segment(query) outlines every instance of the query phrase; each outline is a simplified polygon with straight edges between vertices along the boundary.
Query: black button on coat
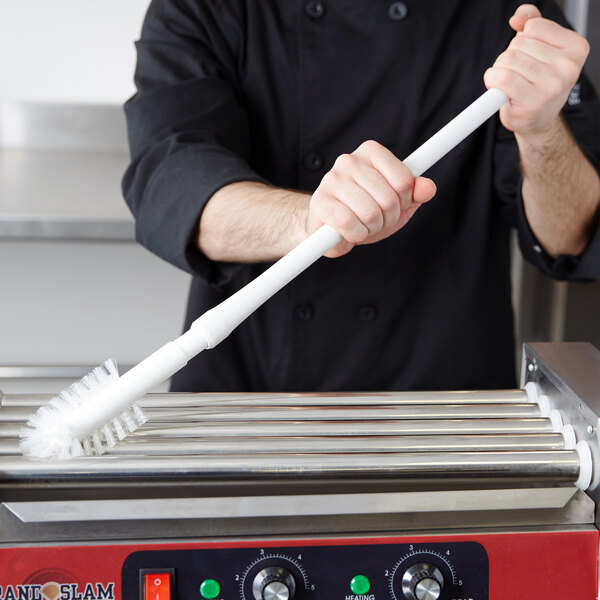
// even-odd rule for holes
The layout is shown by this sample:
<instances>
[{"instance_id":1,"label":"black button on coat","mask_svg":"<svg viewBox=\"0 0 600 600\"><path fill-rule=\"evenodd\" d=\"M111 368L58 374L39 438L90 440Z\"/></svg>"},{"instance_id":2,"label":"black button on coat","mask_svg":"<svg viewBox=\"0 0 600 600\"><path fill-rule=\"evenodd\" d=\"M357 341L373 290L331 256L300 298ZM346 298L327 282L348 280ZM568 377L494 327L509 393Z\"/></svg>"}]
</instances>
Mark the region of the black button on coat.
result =
<instances>
[{"instance_id":1,"label":"black button on coat","mask_svg":"<svg viewBox=\"0 0 600 600\"><path fill-rule=\"evenodd\" d=\"M231 0L155 0L150 6L137 49L136 94L126 105L132 160L123 182L124 195L136 218L137 239L155 253L193 275L186 325L260 274L268 266L212 263L193 244L200 213L214 192L228 183L244 180L261 181L288 188L313 191L339 154L351 152L367 138L379 141L403 159L484 91L482 75L515 34L506 23L519 1L458 0L407 2L407 17L398 21L400 3L378 0L329 0L322 2ZM527 225L520 196L518 154L514 136L493 117L427 173L438 185L437 198L421 208L405 228L382 243L359 247L340 259L321 259L257 311L215 349L202 353L174 378L174 390L217 391L271 391L495 388L515 385L509 269L509 230L516 226L525 257L551 276L582 280L598 277L600 270L600 231L582 256L552 259L534 249L538 243ZM581 80L580 102L564 107L566 121L589 158L598 165L598 102L585 79ZM546 17L565 23L552 1L538 3ZM311 306L309 319L298 318L293 307ZM320 161L305 161L316 148ZM357 313L358 307L378 308Z\"/></svg>"}]
</instances>

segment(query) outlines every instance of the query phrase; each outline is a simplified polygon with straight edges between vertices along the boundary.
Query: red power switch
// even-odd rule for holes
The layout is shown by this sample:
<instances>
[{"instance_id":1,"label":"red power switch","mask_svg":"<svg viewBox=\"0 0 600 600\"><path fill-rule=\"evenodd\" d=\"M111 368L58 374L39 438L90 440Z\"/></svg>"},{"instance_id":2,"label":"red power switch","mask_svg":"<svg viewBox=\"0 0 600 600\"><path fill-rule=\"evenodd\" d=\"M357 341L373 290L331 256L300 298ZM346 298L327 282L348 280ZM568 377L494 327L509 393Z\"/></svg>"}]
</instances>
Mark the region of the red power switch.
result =
<instances>
[{"instance_id":1,"label":"red power switch","mask_svg":"<svg viewBox=\"0 0 600 600\"><path fill-rule=\"evenodd\" d=\"M171 573L145 573L144 600L171 600Z\"/></svg>"}]
</instances>

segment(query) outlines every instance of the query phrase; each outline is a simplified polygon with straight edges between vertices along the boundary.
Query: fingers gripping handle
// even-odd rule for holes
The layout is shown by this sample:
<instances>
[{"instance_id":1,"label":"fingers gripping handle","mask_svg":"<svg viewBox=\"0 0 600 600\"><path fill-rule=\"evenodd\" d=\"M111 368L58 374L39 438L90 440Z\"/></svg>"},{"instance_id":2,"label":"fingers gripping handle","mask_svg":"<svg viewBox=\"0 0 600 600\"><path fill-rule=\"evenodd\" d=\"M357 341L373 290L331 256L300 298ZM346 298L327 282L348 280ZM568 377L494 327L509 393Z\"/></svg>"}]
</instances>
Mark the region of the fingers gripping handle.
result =
<instances>
[{"instance_id":1,"label":"fingers gripping handle","mask_svg":"<svg viewBox=\"0 0 600 600\"><path fill-rule=\"evenodd\" d=\"M222 341L243 321L268 299L325 253L341 241L341 235L329 225L323 225L300 244L254 280L219 305L205 313L192 324L192 331L206 340L207 348L212 348ZM403 161L415 176L419 176L453 148L497 111L508 99L504 93L496 89L490 89L481 96L437 133Z\"/></svg>"}]
</instances>

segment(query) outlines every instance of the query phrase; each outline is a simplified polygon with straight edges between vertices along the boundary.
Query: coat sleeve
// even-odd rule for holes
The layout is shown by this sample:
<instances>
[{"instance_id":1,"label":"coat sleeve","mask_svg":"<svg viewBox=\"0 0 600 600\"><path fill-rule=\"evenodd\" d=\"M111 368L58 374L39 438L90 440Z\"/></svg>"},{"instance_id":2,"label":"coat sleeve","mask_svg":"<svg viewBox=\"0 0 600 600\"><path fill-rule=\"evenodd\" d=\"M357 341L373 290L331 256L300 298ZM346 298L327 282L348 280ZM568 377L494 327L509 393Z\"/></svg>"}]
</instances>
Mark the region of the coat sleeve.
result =
<instances>
[{"instance_id":1,"label":"coat sleeve","mask_svg":"<svg viewBox=\"0 0 600 600\"><path fill-rule=\"evenodd\" d=\"M125 105L131 156L131 163L122 180L124 197L136 219L136 239L160 257L213 285L218 285L228 278L228 272L237 267L208 260L198 249L195 242L198 223L202 210L212 195L224 185L242 180L265 181L249 166L250 144L248 123L238 83L238 54L231 41L243 32L231 15L218 14L226 3L190 2L183 0L154 0L148 9L140 39L137 43L136 93ZM223 27L229 25L231 35L224 35Z\"/></svg>"},{"instance_id":2,"label":"coat sleeve","mask_svg":"<svg viewBox=\"0 0 600 600\"><path fill-rule=\"evenodd\" d=\"M496 192L501 204L503 214L512 226L517 229L520 248L525 259L550 277L561 280L590 281L600 278L600 219L597 217L592 237L585 251L579 256L562 255L554 259L545 252L533 233L526 218L521 194L522 180L519 170L518 148L513 134L502 127L498 122L494 159L494 183ZM600 172L600 102L596 93L587 77L583 74L572 91L562 113L566 123L581 149L596 170ZM543 16L559 22L564 26L568 25L562 14L553 2L540 2L540 6Z\"/></svg>"}]
</instances>

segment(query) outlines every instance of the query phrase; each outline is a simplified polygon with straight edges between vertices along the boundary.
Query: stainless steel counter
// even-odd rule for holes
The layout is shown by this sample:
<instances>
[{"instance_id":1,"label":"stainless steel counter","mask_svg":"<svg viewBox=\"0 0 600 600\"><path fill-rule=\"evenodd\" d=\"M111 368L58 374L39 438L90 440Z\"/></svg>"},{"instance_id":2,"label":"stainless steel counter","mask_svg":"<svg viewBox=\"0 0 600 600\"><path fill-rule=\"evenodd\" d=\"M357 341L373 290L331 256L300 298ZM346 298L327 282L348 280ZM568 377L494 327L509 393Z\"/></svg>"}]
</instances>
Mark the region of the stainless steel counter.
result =
<instances>
[{"instance_id":1,"label":"stainless steel counter","mask_svg":"<svg viewBox=\"0 0 600 600\"><path fill-rule=\"evenodd\" d=\"M0 239L81 239L129 241L134 239L134 221L122 197L120 182L129 161L124 115L121 106L32 104L28 103L0 103Z\"/></svg>"}]
</instances>

